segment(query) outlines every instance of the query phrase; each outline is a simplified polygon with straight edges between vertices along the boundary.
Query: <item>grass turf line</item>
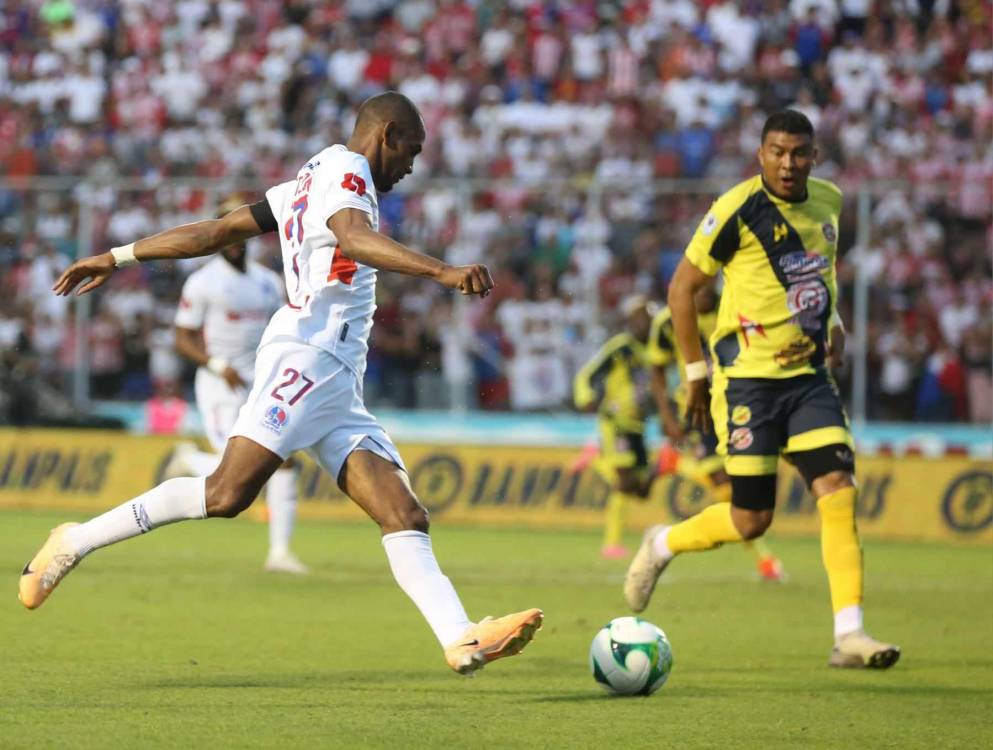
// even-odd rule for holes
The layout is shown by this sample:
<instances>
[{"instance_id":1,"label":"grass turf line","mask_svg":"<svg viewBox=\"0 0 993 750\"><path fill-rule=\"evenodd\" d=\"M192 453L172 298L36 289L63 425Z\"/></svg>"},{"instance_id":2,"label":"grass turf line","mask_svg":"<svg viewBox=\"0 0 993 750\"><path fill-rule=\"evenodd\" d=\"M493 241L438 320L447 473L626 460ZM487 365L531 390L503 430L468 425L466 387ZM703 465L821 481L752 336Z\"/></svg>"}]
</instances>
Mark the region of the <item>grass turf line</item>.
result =
<instances>
[{"instance_id":1,"label":"grass turf line","mask_svg":"<svg viewBox=\"0 0 993 750\"><path fill-rule=\"evenodd\" d=\"M620 589L625 563L597 559L597 533L435 527L437 557L474 618L541 605L547 624L523 655L490 666L475 680L450 673L431 632L393 581L373 525L303 522L295 546L316 574L307 579L262 573L266 527L247 520L181 524L97 553L80 565L39 612L25 612L16 601L14 587L21 567L63 515L44 512L1 511L0 558L10 594L0 612L0 746L5 748L66 747L552 747L933 747L982 746L993 742L988 708L993 694L993 570L990 549L872 542L867 545L867 628L905 648L902 661L890 672L829 671L830 611L817 540L770 539L792 577L784 586L757 583L749 556L734 546L674 562L644 617L665 629L674 645L675 668L667 686L650 698L611 698L595 684L585 663L589 642L602 623L626 613Z\"/></svg>"}]
</instances>

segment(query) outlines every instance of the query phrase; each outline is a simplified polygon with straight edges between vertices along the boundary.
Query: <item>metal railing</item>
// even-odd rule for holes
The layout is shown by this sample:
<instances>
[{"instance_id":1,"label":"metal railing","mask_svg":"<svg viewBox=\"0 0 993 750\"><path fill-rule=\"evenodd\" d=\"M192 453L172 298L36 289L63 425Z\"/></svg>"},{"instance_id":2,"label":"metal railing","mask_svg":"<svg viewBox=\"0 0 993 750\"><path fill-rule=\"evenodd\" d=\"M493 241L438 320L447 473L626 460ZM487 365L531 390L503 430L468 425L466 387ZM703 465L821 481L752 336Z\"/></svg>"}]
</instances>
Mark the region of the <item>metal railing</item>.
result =
<instances>
[{"instance_id":1,"label":"metal railing","mask_svg":"<svg viewBox=\"0 0 993 750\"><path fill-rule=\"evenodd\" d=\"M268 186L254 181L225 179L179 178L157 179L121 178L109 182L66 177L0 178L0 191L29 194L53 193L70 196L76 215L75 243L77 257L86 257L102 249L96 246L97 210L94 199L99 191L111 189L120 193L145 193L181 189L200 191L204 194L205 216L221 195L235 190L258 195ZM866 181L859 186L854 202L846 205L846 210L856 212L855 244L848 260L855 268L852 321L847 321L852 358L852 388L850 410L854 422L862 423L866 421L868 384L868 325L870 280L866 271L866 253L873 243L873 205L883 194L894 189L911 191L915 188L907 183L888 181ZM77 409L86 410L90 397L90 356L87 333L92 310L90 296L73 297L77 362L72 378L72 396ZM500 191L511 183L491 180L454 179L411 179L401 185L404 193L431 190L451 191L460 216L464 217L470 209L473 194L483 191ZM631 187L594 181L583 184L567 179L557 179L522 186L533 193L554 196L564 189L580 195L587 206L601 206L605 192L621 189L632 194ZM716 196L730 185L727 179L694 180L670 179L639 186L637 193L651 195ZM453 308L453 325L467 351L473 347L463 299L457 295ZM469 381L455 384L451 404L453 411L466 411ZM591 318L598 316L595 293L590 296L588 307ZM483 350L477 353L493 363L500 362L497 353ZM515 190L523 187L514 182Z\"/></svg>"}]
</instances>

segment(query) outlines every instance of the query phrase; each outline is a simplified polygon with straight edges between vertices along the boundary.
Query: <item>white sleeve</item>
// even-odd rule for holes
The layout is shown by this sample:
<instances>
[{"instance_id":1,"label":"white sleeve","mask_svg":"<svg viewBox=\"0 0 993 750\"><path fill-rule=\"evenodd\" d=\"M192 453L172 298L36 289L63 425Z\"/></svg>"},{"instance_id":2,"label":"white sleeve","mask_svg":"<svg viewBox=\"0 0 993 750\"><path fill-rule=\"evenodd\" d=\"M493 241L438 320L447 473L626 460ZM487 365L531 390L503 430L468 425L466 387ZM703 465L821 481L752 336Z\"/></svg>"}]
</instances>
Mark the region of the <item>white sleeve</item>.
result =
<instances>
[{"instance_id":1,"label":"white sleeve","mask_svg":"<svg viewBox=\"0 0 993 750\"><path fill-rule=\"evenodd\" d=\"M197 274L193 274L187 280L184 285L174 322L175 326L189 329L198 330L202 328L205 320L207 307L207 299L204 293Z\"/></svg>"},{"instance_id":2,"label":"white sleeve","mask_svg":"<svg viewBox=\"0 0 993 750\"><path fill-rule=\"evenodd\" d=\"M324 223L340 210L347 208L359 209L373 216L372 198L368 191L375 190L367 160L349 151L338 154L327 163L324 179L328 181L322 198L321 219Z\"/></svg>"},{"instance_id":3,"label":"white sleeve","mask_svg":"<svg viewBox=\"0 0 993 750\"><path fill-rule=\"evenodd\" d=\"M278 233L286 195L291 195L295 182L284 182L268 189L265 193L265 198L269 204L272 213L277 223L277 231Z\"/></svg>"}]
</instances>

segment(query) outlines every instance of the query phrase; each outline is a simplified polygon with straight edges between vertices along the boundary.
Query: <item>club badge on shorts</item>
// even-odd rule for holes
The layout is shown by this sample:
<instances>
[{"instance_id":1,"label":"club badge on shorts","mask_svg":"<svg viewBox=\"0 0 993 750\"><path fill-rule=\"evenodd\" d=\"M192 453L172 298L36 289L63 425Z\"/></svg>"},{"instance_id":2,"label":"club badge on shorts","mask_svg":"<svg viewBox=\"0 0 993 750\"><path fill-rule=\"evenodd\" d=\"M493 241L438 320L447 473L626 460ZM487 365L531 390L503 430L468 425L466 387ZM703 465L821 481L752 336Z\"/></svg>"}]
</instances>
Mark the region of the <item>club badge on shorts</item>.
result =
<instances>
[{"instance_id":1,"label":"club badge on shorts","mask_svg":"<svg viewBox=\"0 0 993 750\"><path fill-rule=\"evenodd\" d=\"M272 405L266 412L262 420L262 425L277 434L281 433L284 427L288 422L289 416L286 410L282 407L278 405Z\"/></svg>"},{"instance_id":2,"label":"club badge on shorts","mask_svg":"<svg viewBox=\"0 0 993 750\"><path fill-rule=\"evenodd\" d=\"M730 445L737 450L745 450L753 444L753 433L748 427L738 427L731 432L729 439Z\"/></svg>"},{"instance_id":3,"label":"club badge on shorts","mask_svg":"<svg viewBox=\"0 0 993 750\"><path fill-rule=\"evenodd\" d=\"M752 414L749 407L745 405L736 405L731 412L731 420L734 425L739 426L746 425L751 419Z\"/></svg>"}]
</instances>

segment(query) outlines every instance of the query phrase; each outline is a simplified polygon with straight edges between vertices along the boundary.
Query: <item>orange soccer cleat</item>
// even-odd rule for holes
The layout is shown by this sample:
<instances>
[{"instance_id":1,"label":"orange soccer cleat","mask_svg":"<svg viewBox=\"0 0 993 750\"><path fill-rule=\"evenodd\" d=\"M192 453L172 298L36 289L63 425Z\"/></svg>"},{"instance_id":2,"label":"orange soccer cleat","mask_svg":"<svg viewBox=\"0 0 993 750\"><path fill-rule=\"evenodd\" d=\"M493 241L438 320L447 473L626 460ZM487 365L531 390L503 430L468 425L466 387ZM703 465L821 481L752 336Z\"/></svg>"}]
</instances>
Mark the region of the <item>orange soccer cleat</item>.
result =
<instances>
[{"instance_id":1,"label":"orange soccer cleat","mask_svg":"<svg viewBox=\"0 0 993 750\"><path fill-rule=\"evenodd\" d=\"M579 454L570 464L568 470L570 474L577 474L581 473L591 464L596 460L600 452L599 445L595 442L586 443Z\"/></svg>"},{"instance_id":2,"label":"orange soccer cleat","mask_svg":"<svg viewBox=\"0 0 993 750\"><path fill-rule=\"evenodd\" d=\"M601 548L601 557L605 559L625 559L629 554L629 550L622 544L609 544L611 545L606 545Z\"/></svg>"},{"instance_id":3,"label":"orange soccer cleat","mask_svg":"<svg viewBox=\"0 0 993 750\"><path fill-rule=\"evenodd\" d=\"M786 577L785 571L780 561L775 556L769 555L761 558L758 562L757 567L761 578L766 581L780 583L785 581Z\"/></svg>"},{"instance_id":4,"label":"orange soccer cleat","mask_svg":"<svg viewBox=\"0 0 993 750\"><path fill-rule=\"evenodd\" d=\"M19 583L19 599L26 608L35 609L43 603L59 583L78 563L80 559L79 555L66 544L64 538L66 530L79 524L73 523L65 523L53 529L48 539L31 561L24 567Z\"/></svg>"},{"instance_id":5,"label":"orange soccer cleat","mask_svg":"<svg viewBox=\"0 0 993 750\"><path fill-rule=\"evenodd\" d=\"M660 476L664 476L676 473L681 456L679 450L675 448L672 444L667 442L659 448L657 462L657 471Z\"/></svg>"},{"instance_id":6,"label":"orange soccer cleat","mask_svg":"<svg viewBox=\"0 0 993 750\"><path fill-rule=\"evenodd\" d=\"M495 619L488 617L470 627L457 642L445 648L445 657L450 667L459 674L470 675L492 661L519 653L533 639L534 635L541 627L543 620L543 610L534 608Z\"/></svg>"}]
</instances>

